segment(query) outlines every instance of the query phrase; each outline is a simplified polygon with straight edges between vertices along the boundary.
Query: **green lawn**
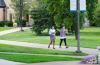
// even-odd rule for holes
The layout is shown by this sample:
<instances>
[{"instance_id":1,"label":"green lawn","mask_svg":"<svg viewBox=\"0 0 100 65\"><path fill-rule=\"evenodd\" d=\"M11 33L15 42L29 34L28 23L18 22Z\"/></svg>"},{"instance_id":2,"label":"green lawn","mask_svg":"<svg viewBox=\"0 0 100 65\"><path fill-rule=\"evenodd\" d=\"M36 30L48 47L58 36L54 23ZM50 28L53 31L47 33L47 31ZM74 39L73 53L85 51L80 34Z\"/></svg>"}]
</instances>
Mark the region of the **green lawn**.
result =
<instances>
[{"instance_id":1,"label":"green lawn","mask_svg":"<svg viewBox=\"0 0 100 65\"><path fill-rule=\"evenodd\" d=\"M68 56L66 55L71 56L86 56L87 54L82 53L78 53L66 51L53 50L51 49L52 50L48 49L35 48L31 48L27 47L17 46L10 45L0 44L0 52L11 52L20 53L24 53L37 54L45 54L58 55L64 55Z\"/></svg>"},{"instance_id":2,"label":"green lawn","mask_svg":"<svg viewBox=\"0 0 100 65\"><path fill-rule=\"evenodd\" d=\"M12 29L11 27L0 27L0 31L2 31Z\"/></svg>"},{"instance_id":3,"label":"green lawn","mask_svg":"<svg viewBox=\"0 0 100 65\"><path fill-rule=\"evenodd\" d=\"M4 59L17 62L30 63L47 62L56 61L74 61L81 60L81 58L77 58L67 57L70 56L86 56L87 54L82 53L78 53L66 51L62 51L49 49L34 48L20 46L16 46L3 44L0 44L0 52L8 52L17 53L21 53L36 54L44 54L44 55L34 55L20 54L5 54L7 53L3 54L5 53L0 53L0 59ZM46 53L48 55L56 55L54 56L45 56ZM65 57L57 56L58 55L65 55Z\"/></svg>"},{"instance_id":4,"label":"green lawn","mask_svg":"<svg viewBox=\"0 0 100 65\"><path fill-rule=\"evenodd\" d=\"M31 30L25 30L25 32L18 32L5 35L0 37L0 39L7 40L19 41L28 42L34 43L47 44L49 43L49 36L36 36L35 33L32 33ZM95 47L100 46L100 27L92 27L90 28L86 28L82 30L81 31L81 47L92 48L97 48ZM77 41L75 40L75 36L74 35L71 35L67 36L67 42L69 46L76 46L77 45ZM60 42L59 38L60 39L58 35L56 38L56 44L59 44L59 40Z\"/></svg>"},{"instance_id":5,"label":"green lawn","mask_svg":"<svg viewBox=\"0 0 100 65\"><path fill-rule=\"evenodd\" d=\"M29 55L25 55L21 54L23 55L19 54L21 55L15 54L0 54L0 59L4 59L17 62L30 63L36 63L41 62L45 62L58 61L70 61L80 60L82 59L78 58L64 57L52 56L43 56Z\"/></svg>"}]
</instances>

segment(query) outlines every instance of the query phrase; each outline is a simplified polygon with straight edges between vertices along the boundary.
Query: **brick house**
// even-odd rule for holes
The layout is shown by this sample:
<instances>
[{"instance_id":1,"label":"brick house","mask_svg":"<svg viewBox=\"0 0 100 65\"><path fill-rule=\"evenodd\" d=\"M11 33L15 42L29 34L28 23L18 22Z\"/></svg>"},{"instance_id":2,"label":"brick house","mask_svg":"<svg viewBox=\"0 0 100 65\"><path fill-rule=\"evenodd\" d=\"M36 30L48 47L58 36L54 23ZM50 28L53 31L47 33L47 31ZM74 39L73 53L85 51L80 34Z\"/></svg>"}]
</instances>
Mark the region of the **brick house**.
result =
<instances>
[{"instance_id":1,"label":"brick house","mask_svg":"<svg viewBox=\"0 0 100 65\"><path fill-rule=\"evenodd\" d=\"M4 1L5 0L0 0L0 21L5 21L6 16L5 18L6 14L6 10L5 12L6 6L6 5Z\"/></svg>"},{"instance_id":2,"label":"brick house","mask_svg":"<svg viewBox=\"0 0 100 65\"><path fill-rule=\"evenodd\" d=\"M14 11L11 6L11 0L0 0L0 21L14 21Z\"/></svg>"}]
</instances>

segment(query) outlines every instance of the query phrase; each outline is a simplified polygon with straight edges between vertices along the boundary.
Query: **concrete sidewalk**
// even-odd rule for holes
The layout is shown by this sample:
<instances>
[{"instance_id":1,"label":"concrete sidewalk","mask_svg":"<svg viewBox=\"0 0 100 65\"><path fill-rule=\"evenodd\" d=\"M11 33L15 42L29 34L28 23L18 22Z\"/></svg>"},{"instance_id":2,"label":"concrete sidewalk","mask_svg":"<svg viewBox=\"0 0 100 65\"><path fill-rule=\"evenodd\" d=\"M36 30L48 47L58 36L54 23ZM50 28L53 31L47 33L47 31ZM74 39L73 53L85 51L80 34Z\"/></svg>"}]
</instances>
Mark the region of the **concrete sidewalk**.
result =
<instances>
[{"instance_id":1,"label":"concrete sidewalk","mask_svg":"<svg viewBox=\"0 0 100 65\"><path fill-rule=\"evenodd\" d=\"M42 44L34 43L20 42L14 41L0 40L0 44L6 44L11 45L22 46L36 48L41 48L48 49L48 45L46 44ZM98 54L98 50L96 49L85 48L81 48L82 52L89 54L95 55ZM77 49L77 47L70 47L66 49L64 46L62 48L58 48L60 47L56 45L55 47L56 49L54 50L61 50L70 51L74 51L74 53Z\"/></svg>"},{"instance_id":2,"label":"concrete sidewalk","mask_svg":"<svg viewBox=\"0 0 100 65\"><path fill-rule=\"evenodd\" d=\"M27 64L21 64L24 65L98 65L96 64L80 64L80 61L60 61L56 62L49 62L39 63Z\"/></svg>"},{"instance_id":3,"label":"concrete sidewalk","mask_svg":"<svg viewBox=\"0 0 100 65\"><path fill-rule=\"evenodd\" d=\"M15 32L20 31L20 28L16 28L12 29L3 31L0 31L0 36L1 36L11 33ZM23 27L24 30L29 28L27 27Z\"/></svg>"},{"instance_id":4,"label":"concrete sidewalk","mask_svg":"<svg viewBox=\"0 0 100 65\"><path fill-rule=\"evenodd\" d=\"M22 65L23 64L24 65L26 63L22 63L10 61L6 60L0 59L0 65Z\"/></svg>"}]
</instances>

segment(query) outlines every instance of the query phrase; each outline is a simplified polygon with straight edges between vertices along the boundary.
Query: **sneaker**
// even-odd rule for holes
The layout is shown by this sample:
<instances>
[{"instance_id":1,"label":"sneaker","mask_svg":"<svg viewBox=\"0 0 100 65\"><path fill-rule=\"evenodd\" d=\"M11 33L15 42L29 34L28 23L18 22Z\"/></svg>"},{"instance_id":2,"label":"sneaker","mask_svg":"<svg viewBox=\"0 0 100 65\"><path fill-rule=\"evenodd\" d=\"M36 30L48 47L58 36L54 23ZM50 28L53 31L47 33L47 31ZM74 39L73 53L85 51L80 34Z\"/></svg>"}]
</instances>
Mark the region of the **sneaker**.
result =
<instances>
[{"instance_id":1,"label":"sneaker","mask_svg":"<svg viewBox=\"0 0 100 65\"><path fill-rule=\"evenodd\" d=\"M48 48L50 48L49 45Z\"/></svg>"},{"instance_id":2,"label":"sneaker","mask_svg":"<svg viewBox=\"0 0 100 65\"><path fill-rule=\"evenodd\" d=\"M53 49L55 49L54 47Z\"/></svg>"},{"instance_id":3,"label":"sneaker","mask_svg":"<svg viewBox=\"0 0 100 65\"><path fill-rule=\"evenodd\" d=\"M68 48L68 46L65 47Z\"/></svg>"},{"instance_id":4,"label":"sneaker","mask_svg":"<svg viewBox=\"0 0 100 65\"><path fill-rule=\"evenodd\" d=\"M58 48L63 48L61 46Z\"/></svg>"}]
</instances>

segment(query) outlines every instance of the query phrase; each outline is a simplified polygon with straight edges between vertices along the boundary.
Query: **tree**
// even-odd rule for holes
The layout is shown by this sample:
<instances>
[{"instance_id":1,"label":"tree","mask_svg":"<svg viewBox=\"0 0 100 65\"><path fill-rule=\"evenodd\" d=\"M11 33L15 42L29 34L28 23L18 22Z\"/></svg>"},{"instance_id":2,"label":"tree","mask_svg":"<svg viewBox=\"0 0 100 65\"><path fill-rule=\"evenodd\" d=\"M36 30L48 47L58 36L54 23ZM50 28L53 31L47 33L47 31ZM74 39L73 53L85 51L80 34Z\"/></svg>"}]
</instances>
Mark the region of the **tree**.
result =
<instances>
[{"instance_id":1,"label":"tree","mask_svg":"<svg viewBox=\"0 0 100 65\"><path fill-rule=\"evenodd\" d=\"M43 3L41 0L37 1L39 2L38 5L39 7L33 9L31 13L32 17L34 21L32 28L32 31L35 31L37 35L40 35L42 32L43 31L48 28L49 29L52 23L50 20L51 20L50 17L50 16L47 10L46 9L46 5L44 4Z\"/></svg>"},{"instance_id":2,"label":"tree","mask_svg":"<svg viewBox=\"0 0 100 65\"><path fill-rule=\"evenodd\" d=\"M70 32L74 33L75 31L76 40L77 38L77 29L76 25L77 27L76 13L75 12L71 12L70 9L70 0L45 0L45 2L47 5L47 9L51 16L51 18L55 25L58 30L59 30L59 29L64 23L65 26L69 31ZM84 14L85 13L81 12L81 17L80 15L81 18L80 20L81 28L84 21Z\"/></svg>"},{"instance_id":3,"label":"tree","mask_svg":"<svg viewBox=\"0 0 100 65\"><path fill-rule=\"evenodd\" d=\"M46 27L50 27L52 25L56 27L56 30L59 30L62 25L64 24L66 27L67 28L70 30L72 30L73 33L74 27L76 30L75 26L77 26L76 19L75 21L76 17L76 13L70 12L70 3L69 5L70 1L71 0L40 0L38 1L39 3L38 7L34 13L36 13L34 14L36 15L32 14L34 21L35 19L36 21L36 17L34 19L34 16L38 16L40 17L37 17L37 21L38 20L37 22L35 21L34 26L33 24L33 29L35 29L35 27L39 27L40 26L39 22L37 25L36 23L38 22L42 19L41 18L40 16L44 16L45 19L45 17L44 14L46 14L48 14L49 17L47 18L50 19L46 21L50 24L44 23L45 26L45 24L49 26ZM83 14L81 14L81 21L82 22L83 17ZM44 11L44 13L43 15L40 14ZM46 29L41 27L42 31L44 30L42 29ZM40 30L38 29L36 28L36 30ZM83 24L81 23L81 25ZM34 9L33 10L34 12ZM39 12L36 12L37 11ZM36 14L37 13L39 14Z\"/></svg>"},{"instance_id":4,"label":"tree","mask_svg":"<svg viewBox=\"0 0 100 65\"><path fill-rule=\"evenodd\" d=\"M97 7L95 11L95 25L100 26L100 2L97 6Z\"/></svg>"},{"instance_id":5,"label":"tree","mask_svg":"<svg viewBox=\"0 0 100 65\"><path fill-rule=\"evenodd\" d=\"M90 22L91 26L92 25L95 23L95 18L94 14L95 14L96 5L98 2L98 0L86 0L87 2L87 10L88 18Z\"/></svg>"},{"instance_id":6,"label":"tree","mask_svg":"<svg viewBox=\"0 0 100 65\"><path fill-rule=\"evenodd\" d=\"M26 22L28 22L27 18L28 19L28 17L30 13L30 9L35 6L34 5L32 5L33 1L32 0L23 0L23 24L25 24ZM16 18L16 21L19 24L19 16L20 16L20 0L11 0L12 1L12 4L13 6L12 7L15 10L15 18ZM30 5L31 4L31 5Z\"/></svg>"},{"instance_id":7,"label":"tree","mask_svg":"<svg viewBox=\"0 0 100 65\"><path fill-rule=\"evenodd\" d=\"M51 26L49 26L50 25L49 18L48 14L45 14L47 11L45 11L42 9L42 10L40 10L38 9L38 10L34 10L32 11L32 17L34 20L33 26L32 29L34 31L37 33L38 36L40 34L42 33L42 31L43 31ZM48 25L49 24L49 25Z\"/></svg>"}]
</instances>

